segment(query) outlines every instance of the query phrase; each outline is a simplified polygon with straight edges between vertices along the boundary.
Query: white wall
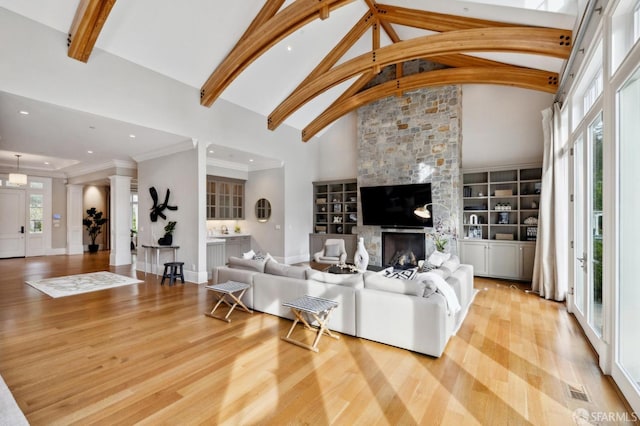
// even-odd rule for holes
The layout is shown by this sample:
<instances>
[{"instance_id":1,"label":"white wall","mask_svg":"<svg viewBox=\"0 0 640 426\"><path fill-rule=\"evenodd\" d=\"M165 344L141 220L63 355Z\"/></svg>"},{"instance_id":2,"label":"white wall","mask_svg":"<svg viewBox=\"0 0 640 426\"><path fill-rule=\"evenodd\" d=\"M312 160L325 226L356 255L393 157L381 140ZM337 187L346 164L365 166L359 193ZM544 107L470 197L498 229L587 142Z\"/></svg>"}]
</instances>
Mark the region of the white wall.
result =
<instances>
[{"instance_id":1,"label":"white wall","mask_svg":"<svg viewBox=\"0 0 640 426\"><path fill-rule=\"evenodd\" d=\"M462 167L466 169L473 168L522 164L529 163L541 163L543 154L543 140L541 111L553 104L553 95L537 91L497 85L464 85L462 100Z\"/></svg>"},{"instance_id":2,"label":"white wall","mask_svg":"<svg viewBox=\"0 0 640 426\"><path fill-rule=\"evenodd\" d=\"M246 208L245 223L246 232L252 234L252 249L257 252L268 253L275 257L280 258L284 257L284 229L283 224L285 219L284 208L285 204L283 195L284 191L284 168L278 168L251 172L245 187L245 204ZM256 201L261 198L266 198L271 203L271 217L266 223L258 222L255 213L255 207Z\"/></svg>"},{"instance_id":3,"label":"white wall","mask_svg":"<svg viewBox=\"0 0 640 426\"><path fill-rule=\"evenodd\" d=\"M196 281L195 274L200 268L198 252L199 248L198 237L200 222L204 223L204 219L199 217L197 200L193 193L194 189L198 187L198 178L197 169L193 166L197 161L197 149L192 149L163 157L140 162L138 166L138 193L139 197L138 238L139 246L146 244L157 244L157 240L164 235L164 228L169 221L177 221L173 237L173 244L181 246L177 254L177 260L185 262L185 278L190 281ZM164 202L167 189L171 190L168 205L178 207L178 210L172 211L167 209L163 211L167 219L158 218L157 222L150 222L150 209L154 205L149 191L150 187L155 187L158 194L159 203ZM172 260L170 251L164 251L160 264ZM139 269L143 269L144 256L138 256Z\"/></svg>"},{"instance_id":4,"label":"white wall","mask_svg":"<svg viewBox=\"0 0 640 426\"><path fill-rule=\"evenodd\" d=\"M317 144L320 148L318 153L317 160L319 168L319 174L315 180L324 180L355 179L357 176L357 163L358 159L357 152L357 111L352 111L338 120L319 138L314 138L307 143Z\"/></svg>"},{"instance_id":5,"label":"white wall","mask_svg":"<svg viewBox=\"0 0 640 426\"><path fill-rule=\"evenodd\" d=\"M199 88L191 87L95 48L87 64L68 58L66 50L67 35L0 8L0 39L13 41L0 44L0 56L2 60L0 71L1 90L18 95L193 138L283 160L285 164L285 179L284 196L286 200L284 227L285 237L284 257L294 259L308 255L308 233L312 226L311 201L311 183L317 175L317 154L320 144L301 143L300 131L283 125L273 132L267 129L265 117L220 99L210 109L199 105Z\"/></svg>"}]
</instances>

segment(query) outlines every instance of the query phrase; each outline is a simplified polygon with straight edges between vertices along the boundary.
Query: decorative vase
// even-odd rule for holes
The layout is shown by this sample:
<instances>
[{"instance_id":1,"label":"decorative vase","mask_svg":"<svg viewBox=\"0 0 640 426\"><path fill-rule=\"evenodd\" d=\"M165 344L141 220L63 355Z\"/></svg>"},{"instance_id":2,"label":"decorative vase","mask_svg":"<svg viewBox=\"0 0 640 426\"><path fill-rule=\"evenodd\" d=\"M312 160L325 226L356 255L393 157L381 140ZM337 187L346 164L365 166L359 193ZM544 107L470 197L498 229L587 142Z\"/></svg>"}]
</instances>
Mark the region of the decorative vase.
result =
<instances>
[{"instance_id":1,"label":"decorative vase","mask_svg":"<svg viewBox=\"0 0 640 426\"><path fill-rule=\"evenodd\" d=\"M172 234L165 234L164 237L163 237L158 240L158 244L161 245L169 246L172 245Z\"/></svg>"},{"instance_id":2,"label":"decorative vase","mask_svg":"<svg viewBox=\"0 0 640 426\"><path fill-rule=\"evenodd\" d=\"M369 261L369 255L364 245L364 238L360 236L356 251L354 255L354 261L355 267L359 270L363 271L367 268Z\"/></svg>"}]
</instances>

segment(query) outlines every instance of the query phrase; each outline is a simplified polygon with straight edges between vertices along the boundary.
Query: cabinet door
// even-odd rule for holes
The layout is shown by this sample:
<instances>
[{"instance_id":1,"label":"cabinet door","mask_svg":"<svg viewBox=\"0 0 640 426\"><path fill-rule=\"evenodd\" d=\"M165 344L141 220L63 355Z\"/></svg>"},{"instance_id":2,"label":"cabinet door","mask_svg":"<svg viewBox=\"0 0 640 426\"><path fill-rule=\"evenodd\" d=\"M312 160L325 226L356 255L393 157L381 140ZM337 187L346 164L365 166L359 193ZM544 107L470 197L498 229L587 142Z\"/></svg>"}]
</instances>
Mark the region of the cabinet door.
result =
<instances>
[{"instance_id":1,"label":"cabinet door","mask_svg":"<svg viewBox=\"0 0 640 426\"><path fill-rule=\"evenodd\" d=\"M535 257L535 251L536 247L535 244L520 244L520 279L526 281L530 281L532 280Z\"/></svg>"},{"instance_id":2,"label":"cabinet door","mask_svg":"<svg viewBox=\"0 0 640 426\"><path fill-rule=\"evenodd\" d=\"M481 242L467 242L465 241L460 243L461 249L461 263L474 265L474 275L488 275L487 260L487 243Z\"/></svg>"},{"instance_id":3,"label":"cabinet door","mask_svg":"<svg viewBox=\"0 0 640 426\"><path fill-rule=\"evenodd\" d=\"M519 245L510 243L503 244L495 243L491 243L489 246L489 275L495 277L519 279L520 275L520 256Z\"/></svg>"}]
</instances>

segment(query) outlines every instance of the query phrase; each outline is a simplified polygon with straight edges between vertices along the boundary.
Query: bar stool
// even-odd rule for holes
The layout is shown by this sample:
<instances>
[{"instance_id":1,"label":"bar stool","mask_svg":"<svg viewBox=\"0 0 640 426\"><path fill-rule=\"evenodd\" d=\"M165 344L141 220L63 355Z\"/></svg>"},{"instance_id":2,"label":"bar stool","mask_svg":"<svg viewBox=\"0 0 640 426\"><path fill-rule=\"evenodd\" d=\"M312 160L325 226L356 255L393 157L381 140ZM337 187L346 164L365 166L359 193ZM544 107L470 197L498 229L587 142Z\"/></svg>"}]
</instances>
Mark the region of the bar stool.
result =
<instances>
[{"instance_id":1,"label":"bar stool","mask_svg":"<svg viewBox=\"0 0 640 426\"><path fill-rule=\"evenodd\" d=\"M169 278L169 284L171 287L178 276L184 284L185 281L184 279L183 268L184 262L165 262L164 265L164 269L163 276L161 281L161 285L163 285L166 278Z\"/></svg>"}]
</instances>

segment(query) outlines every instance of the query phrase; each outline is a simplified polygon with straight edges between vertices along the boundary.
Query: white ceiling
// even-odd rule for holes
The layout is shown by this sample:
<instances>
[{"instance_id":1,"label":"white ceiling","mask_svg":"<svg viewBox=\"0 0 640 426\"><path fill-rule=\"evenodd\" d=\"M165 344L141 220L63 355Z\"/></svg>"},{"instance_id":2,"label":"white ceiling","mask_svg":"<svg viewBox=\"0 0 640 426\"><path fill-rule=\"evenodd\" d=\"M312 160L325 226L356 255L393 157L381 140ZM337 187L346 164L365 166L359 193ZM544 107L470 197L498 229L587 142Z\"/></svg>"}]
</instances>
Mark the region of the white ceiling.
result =
<instances>
[{"instance_id":1,"label":"white ceiling","mask_svg":"<svg viewBox=\"0 0 640 426\"><path fill-rule=\"evenodd\" d=\"M96 49L100 49L199 89L216 67L230 51L263 5L265 0L191 0L184 2L164 0L116 1L96 44ZM24 153L21 163L28 167L63 171L71 165L79 163L103 162L109 159L128 160L135 156L190 139L190 135L174 135L4 93L0 82L0 163L15 163L14 153ZM313 21L275 46L255 61L222 93L221 98L266 116L285 99L368 9L364 0L357 0L332 12L329 19ZM532 25L574 29L577 11L583 9L578 0L429 0L390 0L385 3L411 8L471 17ZM0 0L0 6L65 33L69 30L79 0ZM318 97L291 116L285 123L301 130L334 100L351 83L347 81ZM505 54L496 55L484 53L480 56L513 64L560 72L564 62L553 58L527 55ZM347 54L345 59L364 53L372 48L369 32ZM209 156L225 155L238 161L248 161L252 155L219 147ZM426 33L397 25L393 27L402 39L409 39ZM561 13L527 9L541 4ZM271 159L254 156L254 162L263 160L270 164ZM29 110L29 116L19 115L18 110ZM389 39L383 35L381 44L389 44Z\"/></svg>"}]
</instances>

